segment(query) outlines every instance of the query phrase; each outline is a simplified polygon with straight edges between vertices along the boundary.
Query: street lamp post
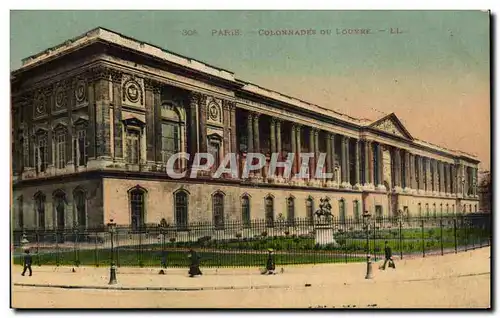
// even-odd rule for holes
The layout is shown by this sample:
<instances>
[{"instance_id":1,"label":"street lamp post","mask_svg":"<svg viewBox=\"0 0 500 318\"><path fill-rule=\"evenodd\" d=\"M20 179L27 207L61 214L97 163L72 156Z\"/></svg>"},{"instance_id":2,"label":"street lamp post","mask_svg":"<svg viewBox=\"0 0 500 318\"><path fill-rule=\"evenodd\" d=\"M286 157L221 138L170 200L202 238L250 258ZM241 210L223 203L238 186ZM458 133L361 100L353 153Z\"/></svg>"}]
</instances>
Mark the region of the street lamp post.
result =
<instances>
[{"instance_id":1,"label":"street lamp post","mask_svg":"<svg viewBox=\"0 0 500 318\"><path fill-rule=\"evenodd\" d=\"M111 239L111 248L110 269L110 277L109 284L115 284L117 283L116 274L116 268L114 262L114 235L116 228L116 223L113 222L113 219L110 219L110 221L107 225L110 233Z\"/></svg>"},{"instance_id":2,"label":"street lamp post","mask_svg":"<svg viewBox=\"0 0 500 318\"><path fill-rule=\"evenodd\" d=\"M165 243L166 227L168 227L168 225L165 220L163 218L158 226L160 230L160 232L162 243L162 252L161 265L162 269L160 269L159 273L160 275L164 275L165 274L166 264L166 258Z\"/></svg>"},{"instance_id":3,"label":"street lamp post","mask_svg":"<svg viewBox=\"0 0 500 318\"><path fill-rule=\"evenodd\" d=\"M370 223L371 215L367 210L363 214L363 218L365 226L366 236L366 246L367 246L366 250L367 266L367 270L366 274L365 279L372 279L373 277L373 272L371 259L369 245L369 227Z\"/></svg>"}]
</instances>

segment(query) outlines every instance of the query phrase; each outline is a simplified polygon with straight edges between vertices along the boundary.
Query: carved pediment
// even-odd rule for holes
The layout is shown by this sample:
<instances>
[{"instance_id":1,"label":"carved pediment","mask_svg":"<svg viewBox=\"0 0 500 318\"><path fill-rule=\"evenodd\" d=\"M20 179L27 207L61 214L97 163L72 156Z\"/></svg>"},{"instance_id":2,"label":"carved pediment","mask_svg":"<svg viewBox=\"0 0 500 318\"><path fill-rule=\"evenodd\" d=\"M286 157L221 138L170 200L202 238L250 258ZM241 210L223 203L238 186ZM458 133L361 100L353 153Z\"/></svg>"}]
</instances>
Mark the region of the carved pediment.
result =
<instances>
[{"instance_id":1,"label":"carved pediment","mask_svg":"<svg viewBox=\"0 0 500 318\"><path fill-rule=\"evenodd\" d=\"M400 137L412 140L413 138L400 121L394 113L390 114L372 123L369 127Z\"/></svg>"}]
</instances>

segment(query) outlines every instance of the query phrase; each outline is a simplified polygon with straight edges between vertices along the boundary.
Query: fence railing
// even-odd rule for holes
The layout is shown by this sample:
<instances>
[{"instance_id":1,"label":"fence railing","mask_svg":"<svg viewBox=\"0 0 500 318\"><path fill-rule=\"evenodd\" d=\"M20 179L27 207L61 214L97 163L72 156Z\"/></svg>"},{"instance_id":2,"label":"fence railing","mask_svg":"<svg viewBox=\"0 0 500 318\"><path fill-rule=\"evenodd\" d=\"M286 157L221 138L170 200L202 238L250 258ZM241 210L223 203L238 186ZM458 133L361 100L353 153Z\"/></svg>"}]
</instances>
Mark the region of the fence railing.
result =
<instances>
[{"instance_id":1,"label":"fence railing","mask_svg":"<svg viewBox=\"0 0 500 318\"><path fill-rule=\"evenodd\" d=\"M185 224L179 226L164 224L155 226L103 228L96 229L34 230L13 231L14 263L21 263L23 251L28 248L32 254L35 265L108 266L112 255L117 266L163 267L188 267L187 251L193 247L201 256L202 266L209 267L240 266L262 266L266 260L268 248L275 250L276 263L280 265L310 263L356 262L364 260L368 253L377 259L383 257L385 240L391 248L394 255L400 258L415 256L423 257L432 254L454 253L491 245L491 218L489 214L464 215L428 217L392 218L387 217L366 219L360 218L332 219L319 223L310 219L279 220L271 222L267 220L233 221L215 224L205 222Z\"/></svg>"}]
</instances>

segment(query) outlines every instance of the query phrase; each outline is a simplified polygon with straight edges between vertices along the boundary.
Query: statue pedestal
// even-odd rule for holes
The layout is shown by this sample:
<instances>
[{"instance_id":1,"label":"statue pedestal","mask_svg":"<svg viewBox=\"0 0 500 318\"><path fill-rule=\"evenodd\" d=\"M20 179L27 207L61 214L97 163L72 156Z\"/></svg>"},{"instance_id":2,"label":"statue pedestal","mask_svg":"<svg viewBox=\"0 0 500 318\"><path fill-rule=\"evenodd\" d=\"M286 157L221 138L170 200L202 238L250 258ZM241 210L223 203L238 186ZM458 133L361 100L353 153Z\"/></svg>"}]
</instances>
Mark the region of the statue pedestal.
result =
<instances>
[{"instance_id":1,"label":"statue pedestal","mask_svg":"<svg viewBox=\"0 0 500 318\"><path fill-rule=\"evenodd\" d=\"M315 244L322 245L333 244L334 246L338 246L338 244L335 240L333 234L334 234L334 230L332 225L330 224L321 223L317 223L315 227Z\"/></svg>"}]
</instances>

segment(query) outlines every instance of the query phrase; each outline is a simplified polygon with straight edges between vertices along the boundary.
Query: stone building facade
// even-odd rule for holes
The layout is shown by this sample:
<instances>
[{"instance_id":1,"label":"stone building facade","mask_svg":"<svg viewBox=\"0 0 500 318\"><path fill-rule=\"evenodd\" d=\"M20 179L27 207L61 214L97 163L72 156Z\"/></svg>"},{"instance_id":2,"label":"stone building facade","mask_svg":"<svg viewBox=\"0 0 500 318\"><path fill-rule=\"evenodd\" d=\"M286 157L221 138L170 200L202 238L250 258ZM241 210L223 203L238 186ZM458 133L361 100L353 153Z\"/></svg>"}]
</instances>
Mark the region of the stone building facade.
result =
<instances>
[{"instance_id":1,"label":"stone building facade","mask_svg":"<svg viewBox=\"0 0 500 318\"><path fill-rule=\"evenodd\" d=\"M280 214L286 218L311 217L322 198L329 198L336 218L359 217L366 210L375 215L431 215L476 212L478 207L477 184L478 159L466 153L443 148L414 138L405 128L394 113L372 122L355 118L272 91L235 78L233 73L162 49L102 28L98 28L24 60L22 67L11 73L12 92L13 224L15 228L62 229L78 227L99 228L112 219L121 225L137 227L159 223L161 219L180 226L199 221L209 221L220 227L228 220L248 221L254 219L275 220ZM227 175L216 180L207 172L195 178L171 179L165 174L165 163L172 154L183 151L193 155L198 152L210 152L219 161L228 153L237 153L240 166L248 152L277 153L284 159L289 152L327 153L325 171L333 173L333 179L301 179L268 176L265 168L246 179ZM189 162L178 161L176 170L189 170ZM293 162L293 172L298 172L300 164L297 156ZM310 165L313 172L316 164L314 160Z\"/></svg>"}]
</instances>

